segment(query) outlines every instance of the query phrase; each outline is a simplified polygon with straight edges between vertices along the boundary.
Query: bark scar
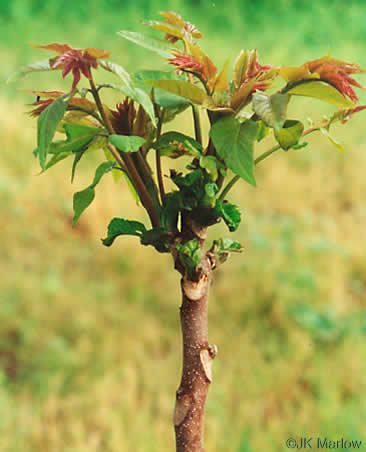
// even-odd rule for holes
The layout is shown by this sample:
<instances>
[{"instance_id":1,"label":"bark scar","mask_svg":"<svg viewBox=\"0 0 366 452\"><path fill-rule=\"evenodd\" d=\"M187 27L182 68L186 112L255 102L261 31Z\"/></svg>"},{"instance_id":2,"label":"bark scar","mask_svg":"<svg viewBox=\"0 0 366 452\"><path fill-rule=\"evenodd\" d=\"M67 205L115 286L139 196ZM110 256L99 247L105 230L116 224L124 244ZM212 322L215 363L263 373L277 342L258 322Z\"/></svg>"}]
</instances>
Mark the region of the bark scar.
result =
<instances>
[{"instance_id":1,"label":"bark scar","mask_svg":"<svg viewBox=\"0 0 366 452\"><path fill-rule=\"evenodd\" d=\"M182 282L183 290L189 300L193 301L197 301L201 299L207 289L208 279L209 279L207 275L204 275L198 282L190 281L185 278L183 278Z\"/></svg>"},{"instance_id":2,"label":"bark scar","mask_svg":"<svg viewBox=\"0 0 366 452\"><path fill-rule=\"evenodd\" d=\"M207 379L211 384L212 381L212 366L213 358L209 350L208 349L204 349L200 351L200 359L205 375Z\"/></svg>"},{"instance_id":3,"label":"bark scar","mask_svg":"<svg viewBox=\"0 0 366 452\"><path fill-rule=\"evenodd\" d=\"M174 424L176 427L182 424L186 417L188 413L191 402L191 397L187 394L185 394L181 396L177 395L175 408L174 415Z\"/></svg>"}]
</instances>

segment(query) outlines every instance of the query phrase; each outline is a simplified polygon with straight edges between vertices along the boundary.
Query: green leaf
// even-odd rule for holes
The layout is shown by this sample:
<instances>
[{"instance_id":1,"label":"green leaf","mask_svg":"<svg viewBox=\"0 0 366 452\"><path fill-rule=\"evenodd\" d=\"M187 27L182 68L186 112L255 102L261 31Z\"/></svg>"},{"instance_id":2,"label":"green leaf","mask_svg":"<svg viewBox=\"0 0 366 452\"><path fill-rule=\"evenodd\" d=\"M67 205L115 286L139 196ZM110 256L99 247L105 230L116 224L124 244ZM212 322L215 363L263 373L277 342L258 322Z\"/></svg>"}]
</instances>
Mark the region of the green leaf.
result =
<instances>
[{"instance_id":1,"label":"green leaf","mask_svg":"<svg viewBox=\"0 0 366 452\"><path fill-rule=\"evenodd\" d=\"M178 214L181 209L182 205L182 193L177 191L171 192L166 194L163 207L161 211L160 216L162 226L168 229L175 229L177 224L178 218Z\"/></svg>"},{"instance_id":2,"label":"green leaf","mask_svg":"<svg viewBox=\"0 0 366 452\"><path fill-rule=\"evenodd\" d=\"M151 36L146 35L138 32L125 31L121 31L116 33L123 38L128 40L140 46L148 49L153 51L157 53L161 56L165 58L171 58L172 56L169 50L173 47L167 41Z\"/></svg>"},{"instance_id":3,"label":"green leaf","mask_svg":"<svg viewBox=\"0 0 366 452\"><path fill-rule=\"evenodd\" d=\"M125 171L121 171L120 169L116 168L112 168L111 172L115 183L118 183L122 176L124 178L127 184L129 190L132 196L138 205L140 199L134 187ZM108 160L116 162L115 158L111 152L108 147L104 147L103 150L105 155Z\"/></svg>"},{"instance_id":4,"label":"green leaf","mask_svg":"<svg viewBox=\"0 0 366 452\"><path fill-rule=\"evenodd\" d=\"M215 122L211 128L210 134L218 154L224 161L228 168L252 185L256 185L254 174L253 145L257 135L258 126L254 121L248 120L242 123L232 117L227 117Z\"/></svg>"},{"instance_id":5,"label":"green leaf","mask_svg":"<svg viewBox=\"0 0 366 452\"><path fill-rule=\"evenodd\" d=\"M184 81L188 78L184 75L179 75L173 72L159 71L147 70L136 72L133 76L136 83L139 87L145 90L150 94L152 89L151 85L146 84L144 80L158 80L163 79L176 80L180 80ZM177 113L179 113L188 107L191 103L190 101L180 96L175 95L161 89L155 88L154 93L154 99L157 104L166 109L173 110L177 110Z\"/></svg>"},{"instance_id":6,"label":"green leaf","mask_svg":"<svg viewBox=\"0 0 366 452\"><path fill-rule=\"evenodd\" d=\"M182 245L176 245L176 249L179 251L181 261L186 270L189 277L191 278L196 274L197 270L201 263L201 258L202 260L200 245L197 239L193 239Z\"/></svg>"},{"instance_id":7,"label":"green leaf","mask_svg":"<svg viewBox=\"0 0 366 452\"><path fill-rule=\"evenodd\" d=\"M239 253L243 251L242 245L237 241L229 239L224 239L220 238L220 239L214 241L209 253L214 257L216 265L221 264L226 261L229 256L231 252Z\"/></svg>"},{"instance_id":8,"label":"green leaf","mask_svg":"<svg viewBox=\"0 0 366 452\"><path fill-rule=\"evenodd\" d=\"M227 238L225 239L220 239L216 241L213 243L217 242L217 243L220 247L220 249L231 252L242 252L243 248L241 244L238 241Z\"/></svg>"},{"instance_id":9,"label":"green leaf","mask_svg":"<svg viewBox=\"0 0 366 452\"><path fill-rule=\"evenodd\" d=\"M300 84L286 92L292 95L297 95L315 98L328 103L336 105L340 107L347 108L353 107L354 103L347 99L334 87L328 84L321 81L314 81Z\"/></svg>"},{"instance_id":10,"label":"green leaf","mask_svg":"<svg viewBox=\"0 0 366 452\"><path fill-rule=\"evenodd\" d=\"M105 88L109 88L116 89L124 93L124 95L129 97L141 105L150 117L154 126L156 126L156 121L155 117L154 106L149 96L146 92L141 89L134 86L131 79L126 85L106 84L102 86Z\"/></svg>"},{"instance_id":11,"label":"green leaf","mask_svg":"<svg viewBox=\"0 0 366 452\"><path fill-rule=\"evenodd\" d=\"M292 146L292 149L297 150L304 148L308 145L308 142L302 142L304 143L299 143L295 145Z\"/></svg>"},{"instance_id":12,"label":"green leaf","mask_svg":"<svg viewBox=\"0 0 366 452\"><path fill-rule=\"evenodd\" d=\"M329 132L326 128L320 128L320 132L321 131L323 135L325 135L338 150L338 151L342 152L344 150L342 144L331 136Z\"/></svg>"},{"instance_id":13,"label":"green leaf","mask_svg":"<svg viewBox=\"0 0 366 452\"><path fill-rule=\"evenodd\" d=\"M268 127L264 122L264 121L261 120L257 122L258 124L257 138L257 142L259 142L265 138L268 134L270 129Z\"/></svg>"},{"instance_id":14,"label":"green leaf","mask_svg":"<svg viewBox=\"0 0 366 452\"><path fill-rule=\"evenodd\" d=\"M73 183L75 175L76 168L78 164L83 156L85 152L85 150L78 152L75 155L72 167L71 176L71 183Z\"/></svg>"},{"instance_id":15,"label":"green leaf","mask_svg":"<svg viewBox=\"0 0 366 452\"><path fill-rule=\"evenodd\" d=\"M132 89L129 94L127 93L128 96L141 105L149 116L154 126L156 127L156 120L155 115L154 106L149 96L146 92L141 89L137 88Z\"/></svg>"},{"instance_id":16,"label":"green leaf","mask_svg":"<svg viewBox=\"0 0 366 452\"><path fill-rule=\"evenodd\" d=\"M130 235L142 237L146 230L145 226L141 223L136 221L132 221L119 218L113 218L108 227L108 234L106 238L102 240L103 245L107 246L111 246L116 238L121 235Z\"/></svg>"},{"instance_id":17,"label":"green leaf","mask_svg":"<svg viewBox=\"0 0 366 452\"><path fill-rule=\"evenodd\" d=\"M225 169L224 165L214 156L201 156L199 161L200 167L205 169L215 182L217 180L219 171L223 173Z\"/></svg>"},{"instance_id":18,"label":"green leaf","mask_svg":"<svg viewBox=\"0 0 366 452\"><path fill-rule=\"evenodd\" d=\"M284 124L282 129L279 131L274 131L275 138L283 150L287 150L296 145L301 137L304 130L304 125L300 121L294 120L287 120Z\"/></svg>"},{"instance_id":19,"label":"green leaf","mask_svg":"<svg viewBox=\"0 0 366 452\"><path fill-rule=\"evenodd\" d=\"M287 107L290 97L288 94L284 94L278 93L274 95L270 96L264 93L260 92L255 92L253 96L252 104L254 112L270 127L274 128L275 130L279 131L284 124L286 115Z\"/></svg>"},{"instance_id":20,"label":"green leaf","mask_svg":"<svg viewBox=\"0 0 366 452\"><path fill-rule=\"evenodd\" d=\"M65 152L61 152L54 155L52 157L47 163L45 167L45 170L47 170L59 162L63 160L71 155L73 155L73 153L72 151L69 151Z\"/></svg>"},{"instance_id":21,"label":"green leaf","mask_svg":"<svg viewBox=\"0 0 366 452\"><path fill-rule=\"evenodd\" d=\"M113 73L119 77L124 83L127 86L132 87L132 80L130 74L121 66L117 64L110 61L103 60L99 60L99 66L108 71Z\"/></svg>"},{"instance_id":22,"label":"green leaf","mask_svg":"<svg viewBox=\"0 0 366 452\"><path fill-rule=\"evenodd\" d=\"M94 188L100 181L104 174L105 174L111 170L115 164L115 162L107 161L99 165L96 170L94 178L92 184L88 187L80 192L76 192L73 197L73 207L74 211L73 226L77 223L81 215L84 211L93 201L95 196L95 192Z\"/></svg>"},{"instance_id":23,"label":"green leaf","mask_svg":"<svg viewBox=\"0 0 366 452\"><path fill-rule=\"evenodd\" d=\"M52 141L58 125L63 118L67 108L68 101L64 101L68 94L55 99L41 114L38 119L38 127L37 142L38 152L41 168L45 171L45 164L47 155Z\"/></svg>"},{"instance_id":24,"label":"green leaf","mask_svg":"<svg viewBox=\"0 0 366 452\"><path fill-rule=\"evenodd\" d=\"M214 196L218 193L218 188L216 184L212 182L212 178L207 173L201 169L197 169L185 175L186 176L178 175L172 178L173 182L179 187L181 196L181 204L183 209L187 210L191 210L195 208L199 210L204 207L212 207L214 200Z\"/></svg>"},{"instance_id":25,"label":"green leaf","mask_svg":"<svg viewBox=\"0 0 366 452\"><path fill-rule=\"evenodd\" d=\"M241 221L241 213L237 206L224 201L217 200L215 208L217 212L219 217L222 217L224 221L227 225L230 231L233 232L237 229Z\"/></svg>"},{"instance_id":26,"label":"green leaf","mask_svg":"<svg viewBox=\"0 0 366 452\"><path fill-rule=\"evenodd\" d=\"M93 187L89 187L84 190L76 193L75 193L73 197L73 208L74 210L73 227L75 226L84 210L91 204L94 199L95 195L95 191Z\"/></svg>"},{"instance_id":27,"label":"green leaf","mask_svg":"<svg viewBox=\"0 0 366 452\"><path fill-rule=\"evenodd\" d=\"M188 99L192 102L198 104L210 103L210 99L211 100L203 90L187 81L177 80L162 79L158 80L146 80L146 82L155 88L159 88L171 93Z\"/></svg>"},{"instance_id":28,"label":"green leaf","mask_svg":"<svg viewBox=\"0 0 366 452\"><path fill-rule=\"evenodd\" d=\"M103 128L91 127L86 126L77 124L71 124L67 123L63 125L66 132L67 139L63 141L57 141L50 144L49 152L54 154L62 152L70 151L77 152L83 149L88 144L92 141L95 136L103 130Z\"/></svg>"},{"instance_id":29,"label":"green leaf","mask_svg":"<svg viewBox=\"0 0 366 452\"><path fill-rule=\"evenodd\" d=\"M158 227L144 232L141 238L141 244L146 246L151 244L158 252L163 253L170 252L170 248L172 240L172 234L168 232L164 227Z\"/></svg>"},{"instance_id":30,"label":"green leaf","mask_svg":"<svg viewBox=\"0 0 366 452\"><path fill-rule=\"evenodd\" d=\"M43 71L47 71L51 70L51 66L49 60L50 59L47 59L24 66L17 71L8 78L7 81L8 84L12 83L16 81L30 73L35 72Z\"/></svg>"},{"instance_id":31,"label":"green leaf","mask_svg":"<svg viewBox=\"0 0 366 452\"><path fill-rule=\"evenodd\" d=\"M115 163L111 161L106 161L99 165L96 171L93 182L91 185L92 188L94 188L100 181L104 174L108 173L114 167Z\"/></svg>"},{"instance_id":32,"label":"green leaf","mask_svg":"<svg viewBox=\"0 0 366 452\"><path fill-rule=\"evenodd\" d=\"M201 144L199 143L191 137L181 133L177 132L168 132L162 135L161 135L159 139L154 143L152 145L153 148L161 151L161 155L176 155L176 144L180 143L183 145L187 152L192 154L196 156L201 154L203 149Z\"/></svg>"},{"instance_id":33,"label":"green leaf","mask_svg":"<svg viewBox=\"0 0 366 452\"><path fill-rule=\"evenodd\" d=\"M142 21L143 24L152 28L163 32L179 38L183 38L185 31L184 29L174 24L165 22L161 22L153 20L145 20L147 21Z\"/></svg>"},{"instance_id":34,"label":"green leaf","mask_svg":"<svg viewBox=\"0 0 366 452\"><path fill-rule=\"evenodd\" d=\"M117 147L120 151L125 152L134 152L138 151L141 146L147 141L141 137L137 136L115 135L117 134L114 135L110 135L109 138L109 142L113 145Z\"/></svg>"}]
</instances>

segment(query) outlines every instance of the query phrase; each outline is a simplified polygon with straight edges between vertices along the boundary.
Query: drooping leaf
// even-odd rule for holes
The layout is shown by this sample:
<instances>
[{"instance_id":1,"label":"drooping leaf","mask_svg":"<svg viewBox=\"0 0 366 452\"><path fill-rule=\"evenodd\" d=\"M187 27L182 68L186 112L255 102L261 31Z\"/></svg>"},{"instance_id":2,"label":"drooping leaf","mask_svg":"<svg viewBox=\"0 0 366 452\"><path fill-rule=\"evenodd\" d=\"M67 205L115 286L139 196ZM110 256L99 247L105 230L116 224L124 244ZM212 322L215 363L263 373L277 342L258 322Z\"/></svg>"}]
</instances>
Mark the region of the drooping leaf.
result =
<instances>
[{"instance_id":1,"label":"drooping leaf","mask_svg":"<svg viewBox=\"0 0 366 452\"><path fill-rule=\"evenodd\" d=\"M234 232L238 227L241 221L241 213L237 206L234 205L225 201L217 200L215 208L218 213L218 216L222 217L224 221L228 227L231 232Z\"/></svg>"},{"instance_id":2,"label":"drooping leaf","mask_svg":"<svg viewBox=\"0 0 366 452\"><path fill-rule=\"evenodd\" d=\"M290 89L287 93L293 95L297 95L301 96L312 97L320 100L340 107L347 108L354 106L353 102L343 96L337 89L330 85L324 82L320 81L313 81L301 84L300 84Z\"/></svg>"},{"instance_id":3,"label":"drooping leaf","mask_svg":"<svg viewBox=\"0 0 366 452\"><path fill-rule=\"evenodd\" d=\"M330 141L337 149L337 150L342 152L344 150L342 144L337 140L332 137L329 132L326 128L323 127L319 129L322 133L322 134L326 136Z\"/></svg>"},{"instance_id":4,"label":"drooping leaf","mask_svg":"<svg viewBox=\"0 0 366 452\"><path fill-rule=\"evenodd\" d=\"M138 151L141 146L146 142L146 140L138 136L113 135L109 135L109 142L118 148L120 151L125 152L134 152Z\"/></svg>"},{"instance_id":5,"label":"drooping leaf","mask_svg":"<svg viewBox=\"0 0 366 452\"><path fill-rule=\"evenodd\" d=\"M255 92L253 96L252 104L254 112L270 127L274 128L275 130L279 131L285 122L287 107L290 97L289 95L285 94L278 93L271 96L261 92Z\"/></svg>"},{"instance_id":6,"label":"drooping leaf","mask_svg":"<svg viewBox=\"0 0 366 452\"><path fill-rule=\"evenodd\" d=\"M75 153L74 161L73 162L71 174L71 183L73 183L75 175L76 168L78 164L83 156L85 152L85 150L78 151L80 152Z\"/></svg>"},{"instance_id":7,"label":"drooping leaf","mask_svg":"<svg viewBox=\"0 0 366 452\"><path fill-rule=\"evenodd\" d=\"M73 226L77 223L81 215L87 207L91 204L94 199L95 195L95 187L100 181L104 174L105 174L111 170L115 164L115 162L107 161L99 165L96 170L94 178L92 184L85 189L79 192L76 192L73 197L73 207L74 211Z\"/></svg>"},{"instance_id":8,"label":"drooping leaf","mask_svg":"<svg viewBox=\"0 0 366 452\"><path fill-rule=\"evenodd\" d=\"M156 126L156 121L153 103L152 102L149 96L146 92L141 89L137 88L135 88L128 93L127 94L128 96L141 105L149 116L154 126Z\"/></svg>"},{"instance_id":9,"label":"drooping leaf","mask_svg":"<svg viewBox=\"0 0 366 452\"><path fill-rule=\"evenodd\" d=\"M192 102L198 104L210 103L210 99L204 91L198 87L186 81L177 80L162 79L158 80L145 81L155 88L160 88L171 93L188 99Z\"/></svg>"},{"instance_id":10,"label":"drooping leaf","mask_svg":"<svg viewBox=\"0 0 366 452\"><path fill-rule=\"evenodd\" d=\"M7 79L7 83L12 83L16 81L30 73L35 72L43 71L47 71L51 70L50 60L48 59L40 61L24 66L17 71L13 74Z\"/></svg>"},{"instance_id":11,"label":"drooping leaf","mask_svg":"<svg viewBox=\"0 0 366 452\"><path fill-rule=\"evenodd\" d=\"M76 167L85 153L98 149L103 149L107 142L107 136L98 136L98 133L103 130L102 128L90 127L77 124L64 124L64 129L67 134L67 139L63 141L58 141L51 143L48 154L54 154L51 160L47 163L46 168L47 169L72 154L74 154L74 161L72 166L71 181L72 183L74 178ZM64 157L57 158L57 156L62 156Z\"/></svg>"},{"instance_id":12,"label":"drooping leaf","mask_svg":"<svg viewBox=\"0 0 366 452\"><path fill-rule=\"evenodd\" d=\"M38 119L37 142L38 152L41 168L45 171L45 163L49 148L52 141L58 125L62 119L66 111L68 102L64 99L68 96L66 95L56 99L41 113Z\"/></svg>"},{"instance_id":13,"label":"drooping leaf","mask_svg":"<svg viewBox=\"0 0 366 452\"><path fill-rule=\"evenodd\" d=\"M95 191L93 187L89 187L84 190L76 193L75 193L73 197L73 206L74 214L73 223L73 227L75 226L84 210L91 204L94 199L95 195Z\"/></svg>"},{"instance_id":14,"label":"drooping leaf","mask_svg":"<svg viewBox=\"0 0 366 452\"><path fill-rule=\"evenodd\" d=\"M47 170L53 166L71 155L73 155L73 153L72 151L68 151L66 152L61 152L54 155L52 157L47 163L45 167L45 170Z\"/></svg>"},{"instance_id":15,"label":"drooping leaf","mask_svg":"<svg viewBox=\"0 0 366 452\"><path fill-rule=\"evenodd\" d=\"M257 135L258 126L254 121L248 120L242 123L232 117L227 117L215 122L211 128L210 135L214 143L217 153L224 161L228 168L252 185L255 186L253 151L253 145Z\"/></svg>"},{"instance_id":16,"label":"drooping leaf","mask_svg":"<svg viewBox=\"0 0 366 452\"><path fill-rule=\"evenodd\" d=\"M99 63L99 66L108 71L113 73L119 77L123 82L126 86L132 86L132 80L130 74L121 66L117 64L110 61L101 60Z\"/></svg>"},{"instance_id":17,"label":"drooping leaf","mask_svg":"<svg viewBox=\"0 0 366 452\"><path fill-rule=\"evenodd\" d=\"M137 221L133 221L127 220L120 218L115 218L111 220L111 221L108 227L108 233L106 238L102 240L103 245L108 246L108 247L112 245L114 241L118 236L125 235L131 235L141 237L146 231L145 225Z\"/></svg>"},{"instance_id":18,"label":"drooping leaf","mask_svg":"<svg viewBox=\"0 0 366 452\"><path fill-rule=\"evenodd\" d=\"M304 130L304 125L300 121L294 120L287 120L279 131L275 130L274 133L276 139L282 149L287 150L296 145L301 137Z\"/></svg>"},{"instance_id":19,"label":"drooping leaf","mask_svg":"<svg viewBox=\"0 0 366 452\"><path fill-rule=\"evenodd\" d=\"M170 58L172 54L168 51L171 49L171 44L164 40L151 36L146 35L138 32L125 31L121 31L116 33L123 38L128 40L138 45L153 51L157 53L161 56L165 58Z\"/></svg>"},{"instance_id":20,"label":"drooping leaf","mask_svg":"<svg viewBox=\"0 0 366 452\"><path fill-rule=\"evenodd\" d=\"M105 84L102 86L105 88L109 88L116 89L122 92L124 95L129 97L141 105L149 116L152 121L153 125L156 126L156 122L154 108L153 104L148 94L144 91L133 84L132 80L130 80L127 85Z\"/></svg>"}]
</instances>

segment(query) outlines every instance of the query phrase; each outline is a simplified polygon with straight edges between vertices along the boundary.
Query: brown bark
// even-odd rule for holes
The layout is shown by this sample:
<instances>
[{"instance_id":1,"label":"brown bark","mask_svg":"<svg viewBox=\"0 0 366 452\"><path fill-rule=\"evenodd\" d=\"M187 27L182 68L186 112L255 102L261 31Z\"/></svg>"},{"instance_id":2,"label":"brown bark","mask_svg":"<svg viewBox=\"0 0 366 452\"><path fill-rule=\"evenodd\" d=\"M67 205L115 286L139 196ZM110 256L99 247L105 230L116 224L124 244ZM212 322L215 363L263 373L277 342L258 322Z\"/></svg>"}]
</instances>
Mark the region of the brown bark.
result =
<instances>
[{"instance_id":1,"label":"brown bark","mask_svg":"<svg viewBox=\"0 0 366 452\"><path fill-rule=\"evenodd\" d=\"M204 452L203 438L204 428L204 416L205 404L209 387L212 380L211 366L215 355L215 348L208 345L208 298L212 275L212 266L208 257L203 255L201 268L197 274L197 281L188 280L175 255L176 267L183 275L181 282L182 296L182 304L180 308L180 315L183 343L183 365L181 382L176 394L176 402L174 416L174 421L176 437L176 452ZM196 237L200 242L202 251L207 230L197 229L188 223L182 229L187 240Z\"/></svg>"}]
</instances>

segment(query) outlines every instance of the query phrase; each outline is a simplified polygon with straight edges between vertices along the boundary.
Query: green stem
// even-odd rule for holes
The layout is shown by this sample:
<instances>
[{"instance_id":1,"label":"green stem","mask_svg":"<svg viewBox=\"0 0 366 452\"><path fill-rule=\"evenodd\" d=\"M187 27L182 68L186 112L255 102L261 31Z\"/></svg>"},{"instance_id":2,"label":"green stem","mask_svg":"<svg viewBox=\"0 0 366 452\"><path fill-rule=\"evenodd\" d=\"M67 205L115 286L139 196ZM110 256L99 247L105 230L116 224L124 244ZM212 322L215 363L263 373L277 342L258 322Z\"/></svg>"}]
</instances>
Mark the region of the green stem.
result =
<instances>
[{"instance_id":1,"label":"green stem","mask_svg":"<svg viewBox=\"0 0 366 452\"><path fill-rule=\"evenodd\" d=\"M165 191L162 172L161 159L160 151L158 148L156 151L156 167L158 183L159 186L160 198L163 205L165 198ZM157 110L158 121L157 128L156 141L160 138L162 127L164 114L164 110L163 108L160 112Z\"/></svg>"},{"instance_id":2,"label":"green stem","mask_svg":"<svg viewBox=\"0 0 366 452\"><path fill-rule=\"evenodd\" d=\"M67 111L77 111L85 113L93 117L102 125L103 125L103 122L98 114L94 112L90 112L85 110L81 108L73 107L68 107Z\"/></svg>"},{"instance_id":3,"label":"green stem","mask_svg":"<svg viewBox=\"0 0 366 452\"><path fill-rule=\"evenodd\" d=\"M200 115L198 109L193 105L192 104L193 122L194 120L195 137L197 142L201 145L202 145L202 133L201 126Z\"/></svg>"},{"instance_id":4,"label":"green stem","mask_svg":"<svg viewBox=\"0 0 366 452\"><path fill-rule=\"evenodd\" d=\"M241 177L237 175L232 178L224 188L220 195L218 199L222 201L233 186L240 178ZM254 160L254 164L257 165L263 160L281 148L279 145L277 145L265 152L259 156ZM302 136L305 136L317 131L321 130L320 129L319 127L313 127L303 132Z\"/></svg>"},{"instance_id":5,"label":"green stem","mask_svg":"<svg viewBox=\"0 0 366 452\"><path fill-rule=\"evenodd\" d=\"M257 165L263 160L278 150L281 149L280 145L277 145L275 146L269 150L265 152L259 156L254 160L254 164Z\"/></svg>"},{"instance_id":6,"label":"green stem","mask_svg":"<svg viewBox=\"0 0 366 452\"><path fill-rule=\"evenodd\" d=\"M91 75L91 77L89 80L92 94L97 106L102 118L104 124L110 134L114 134L114 131L111 122L106 113L104 107L102 103L97 89L94 80Z\"/></svg>"},{"instance_id":7,"label":"green stem","mask_svg":"<svg viewBox=\"0 0 366 452\"><path fill-rule=\"evenodd\" d=\"M224 188L219 197L218 198L219 201L223 201L228 192L230 191L233 186L240 178L241 177L237 175L233 177Z\"/></svg>"},{"instance_id":8,"label":"green stem","mask_svg":"<svg viewBox=\"0 0 366 452\"><path fill-rule=\"evenodd\" d=\"M120 165L122 160L125 166L130 180L137 192L148 214L153 227L160 227L160 222L159 217L150 194L145 185L142 178L137 169L131 156L127 153L120 154L110 143L108 146L114 156ZM92 76L89 80L92 93L93 96L105 126L110 134L114 134L114 130L110 120L106 113L100 98L99 94Z\"/></svg>"}]
</instances>

